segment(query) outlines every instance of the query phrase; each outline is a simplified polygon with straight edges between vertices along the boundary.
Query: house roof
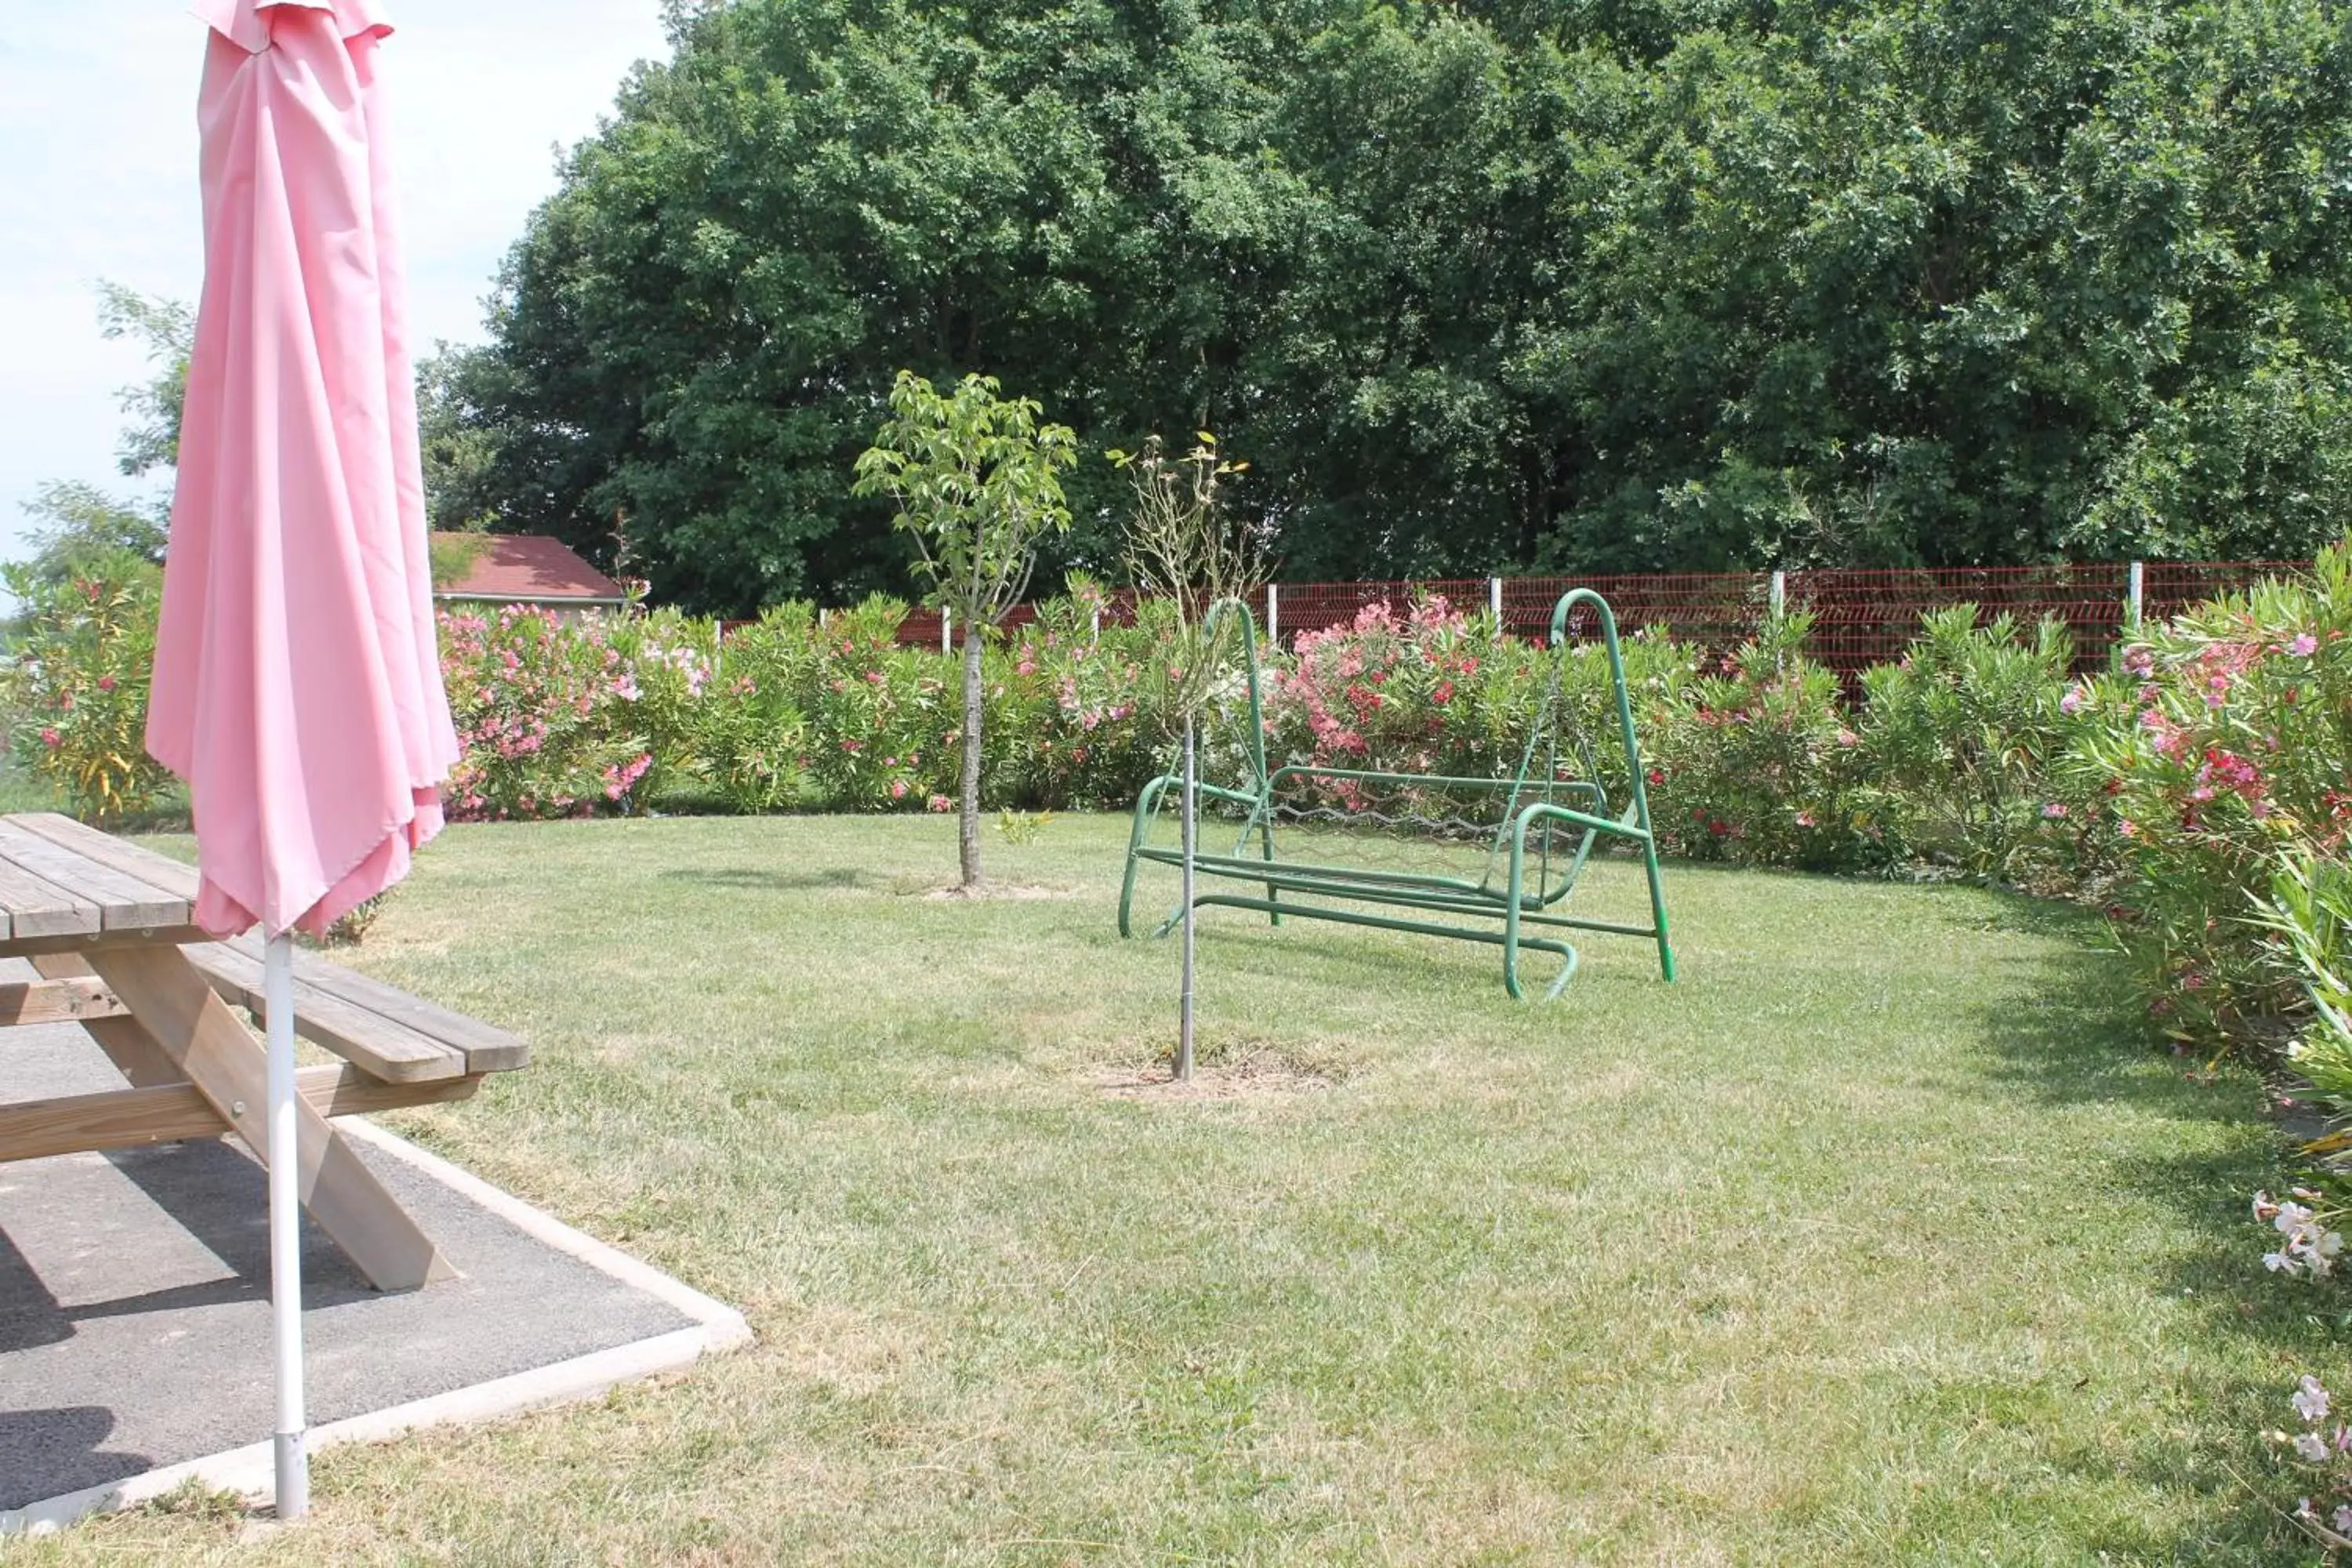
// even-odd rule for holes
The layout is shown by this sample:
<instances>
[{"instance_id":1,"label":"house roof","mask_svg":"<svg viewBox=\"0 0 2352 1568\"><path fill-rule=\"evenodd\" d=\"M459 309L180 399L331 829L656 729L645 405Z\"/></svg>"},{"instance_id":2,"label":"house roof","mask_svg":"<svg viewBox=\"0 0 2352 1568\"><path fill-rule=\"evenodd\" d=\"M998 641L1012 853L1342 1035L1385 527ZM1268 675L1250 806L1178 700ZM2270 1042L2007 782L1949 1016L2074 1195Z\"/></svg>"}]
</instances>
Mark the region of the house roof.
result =
<instances>
[{"instance_id":1,"label":"house roof","mask_svg":"<svg viewBox=\"0 0 2352 1568\"><path fill-rule=\"evenodd\" d=\"M438 535L436 539L478 538L484 545L462 580L435 588L436 598L485 600L501 603L624 603L625 595L620 584L588 563L573 551L553 537L534 535Z\"/></svg>"}]
</instances>

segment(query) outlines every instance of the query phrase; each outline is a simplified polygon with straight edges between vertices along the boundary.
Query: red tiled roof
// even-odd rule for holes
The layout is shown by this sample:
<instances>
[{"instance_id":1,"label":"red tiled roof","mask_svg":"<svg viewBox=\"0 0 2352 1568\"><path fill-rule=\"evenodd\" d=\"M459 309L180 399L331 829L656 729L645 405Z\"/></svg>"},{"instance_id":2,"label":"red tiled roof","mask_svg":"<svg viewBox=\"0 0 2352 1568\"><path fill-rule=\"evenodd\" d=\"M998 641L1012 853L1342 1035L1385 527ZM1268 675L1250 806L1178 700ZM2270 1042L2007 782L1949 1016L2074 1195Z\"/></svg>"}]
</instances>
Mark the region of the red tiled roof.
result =
<instances>
[{"instance_id":1,"label":"red tiled roof","mask_svg":"<svg viewBox=\"0 0 2352 1568\"><path fill-rule=\"evenodd\" d=\"M625 596L619 584L597 570L559 540L545 535L478 535L484 545L464 579L435 589L436 597L492 600L501 603L620 602ZM439 534L437 540L469 536Z\"/></svg>"}]
</instances>

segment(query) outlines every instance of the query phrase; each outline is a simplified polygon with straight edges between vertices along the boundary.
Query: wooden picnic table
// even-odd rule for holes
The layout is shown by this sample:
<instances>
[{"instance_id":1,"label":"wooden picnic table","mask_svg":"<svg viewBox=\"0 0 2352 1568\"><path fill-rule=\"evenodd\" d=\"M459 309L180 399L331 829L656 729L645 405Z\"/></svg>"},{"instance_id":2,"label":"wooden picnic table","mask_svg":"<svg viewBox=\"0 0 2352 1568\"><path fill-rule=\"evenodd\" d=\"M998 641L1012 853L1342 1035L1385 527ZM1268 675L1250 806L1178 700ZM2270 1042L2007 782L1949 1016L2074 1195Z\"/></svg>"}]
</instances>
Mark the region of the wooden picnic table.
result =
<instances>
[{"instance_id":1,"label":"wooden picnic table","mask_svg":"<svg viewBox=\"0 0 2352 1568\"><path fill-rule=\"evenodd\" d=\"M79 1022L128 1081L117 1090L0 1105L0 1163L236 1134L257 1158L266 1159L266 1058L262 1043L232 1009L264 1014L262 945L257 934L221 943L192 922L198 879L195 869L54 813L0 816L0 957L27 958L38 978L0 984L0 1026ZM361 1160L331 1119L362 1112L467 1099L488 1073L523 1067L528 1048L511 1035L301 952L295 963L295 1033L341 1060L298 1071L299 1184L307 1211L378 1289L411 1289L454 1273L433 1244Z\"/></svg>"}]
</instances>

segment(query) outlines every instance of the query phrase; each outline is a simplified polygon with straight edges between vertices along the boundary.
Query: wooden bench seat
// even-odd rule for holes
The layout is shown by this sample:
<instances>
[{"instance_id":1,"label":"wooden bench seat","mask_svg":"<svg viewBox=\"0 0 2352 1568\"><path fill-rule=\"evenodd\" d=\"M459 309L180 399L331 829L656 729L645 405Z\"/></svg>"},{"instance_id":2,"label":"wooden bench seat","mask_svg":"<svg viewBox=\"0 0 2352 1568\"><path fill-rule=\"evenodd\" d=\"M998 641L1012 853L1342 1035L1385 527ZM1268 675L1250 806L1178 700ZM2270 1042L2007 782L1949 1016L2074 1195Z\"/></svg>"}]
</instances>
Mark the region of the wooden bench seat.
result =
<instances>
[{"instance_id":1,"label":"wooden bench seat","mask_svg":"<svg viewBox=\"0 0 2352 1568\"><path fill-rule=\"evenodd\" d=\"M295 957L295 1033L389 1083L425 1083L518 1068L529 1059L523 1043L502 1030L396 990L304 951ZM192 944L183 952L222 999L247 1009L267 1025L261 943L250 936L224 943Z\"/></svg>"}]
</instances>

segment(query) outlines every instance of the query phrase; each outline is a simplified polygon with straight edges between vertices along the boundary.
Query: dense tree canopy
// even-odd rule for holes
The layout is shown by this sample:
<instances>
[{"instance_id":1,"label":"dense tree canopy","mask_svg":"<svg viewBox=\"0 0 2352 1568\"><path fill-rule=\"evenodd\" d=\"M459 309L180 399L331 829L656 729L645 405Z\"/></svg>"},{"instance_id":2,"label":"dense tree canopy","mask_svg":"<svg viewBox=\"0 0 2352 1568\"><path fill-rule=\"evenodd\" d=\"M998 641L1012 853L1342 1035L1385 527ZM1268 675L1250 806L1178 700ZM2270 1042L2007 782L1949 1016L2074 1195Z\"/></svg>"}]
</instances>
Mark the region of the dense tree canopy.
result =
<instances>
[{"instance_id":1,"label":"dense tree canopy","mask_svg":"<svg viewBox=\"0 0 2352 1568\"><path fill-rule=\"evenodd\" d=\"M2303 552L2352 518L2351 46L2326 0L738 0L674 6L675 60L640 69L509 256L486 350L436 367L438 414L463 475L457 510L561 535L652 578L657 595L718 610L906 583L886 507L850 496L849 466L880 421L893 373L993 374L1097 449L1205 426L1253 468L1234 499L1273 523L1288 576L1386 576L1549 566L1603 570ZM1073 475L1070 560L1108 563L1119 484L1094 462Z\"/></svg>"}]
</instances>

